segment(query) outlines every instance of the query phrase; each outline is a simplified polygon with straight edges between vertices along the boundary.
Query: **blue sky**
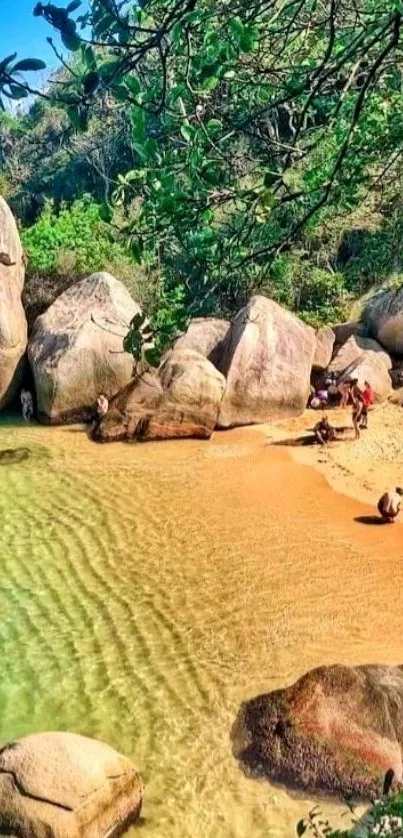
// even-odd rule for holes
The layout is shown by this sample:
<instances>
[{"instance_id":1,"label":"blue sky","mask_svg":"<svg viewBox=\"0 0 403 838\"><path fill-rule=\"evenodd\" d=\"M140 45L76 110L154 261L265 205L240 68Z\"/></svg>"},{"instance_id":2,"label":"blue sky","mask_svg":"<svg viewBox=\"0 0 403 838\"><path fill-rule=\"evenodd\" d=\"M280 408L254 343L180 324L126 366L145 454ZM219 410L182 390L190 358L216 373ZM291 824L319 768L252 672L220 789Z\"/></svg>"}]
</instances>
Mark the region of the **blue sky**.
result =
<instances>
[{"instance_id":1,"label":"blue sky","mask_svg":"<svg viewBox=\"0 0 403 838\"><path fill-rule=\"evenodd\" d=\"M57 65L57 61L51 49L46 40L47 36L52 36L56 44L60 44L57 34L44 20L33 16L33 9L37 0L0 0L0 5L7 7L1 10L0 43L0 60L10 54L17 51L19 59L33 57L40 58L48 63L50 70ZM69 0L60 0L54 5L67 6ZM34 77L30 74L31 81Z\"/></svg>"},{"instance_id":2,"label":"blue sky","mask_svg":"<svg viewBox=\"0 0 403 838\"><path fill-rule=\"evenodd\" d=\"M54 34L43 20L33 16L33 9L35 5L35 0L8 0L4 4L7 8L2 10L0 33L0 59L17 50L19 58L36 57L44 60L54 67L56 60L46 40L47 36Z\"/></svg>"}]
</instances>

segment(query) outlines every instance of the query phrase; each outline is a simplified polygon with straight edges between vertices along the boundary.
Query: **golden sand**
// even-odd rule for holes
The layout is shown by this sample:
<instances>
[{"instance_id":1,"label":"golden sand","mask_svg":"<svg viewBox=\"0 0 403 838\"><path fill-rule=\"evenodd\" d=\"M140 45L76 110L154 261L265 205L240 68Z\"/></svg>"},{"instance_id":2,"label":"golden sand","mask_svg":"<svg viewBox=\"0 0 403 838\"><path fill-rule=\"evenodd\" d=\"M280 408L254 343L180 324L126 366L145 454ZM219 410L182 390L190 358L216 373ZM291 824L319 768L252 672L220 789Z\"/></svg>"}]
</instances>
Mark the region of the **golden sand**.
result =
<instances>
[{"instance_id":1,"label":"golden sand","mask_svg":"<svg viewBox=\"0 0 403 838\"><path fill-rule=\"evenodd\" d=\"M270 429L249 429L216 435L210 442L165 442L160 444L95 446L76 428L1 427L0 449L27 446L31 457L22 463L0 465L0 615L1 680L0 685L0 738L1 742L34 730L69 729L103 739L136 760L146 784L143 838L265 838L295 834L295 822L308 811L313 799L291 797L283 790L245 778L231 755L230 729L241 700L289 683L314 666L333 663L401 662L403 628L401 527L365 527L354 519L372 513L372 507L332 491L321 474L294 461L288 452L268 444Z\"/></svg>"}]
</instances>

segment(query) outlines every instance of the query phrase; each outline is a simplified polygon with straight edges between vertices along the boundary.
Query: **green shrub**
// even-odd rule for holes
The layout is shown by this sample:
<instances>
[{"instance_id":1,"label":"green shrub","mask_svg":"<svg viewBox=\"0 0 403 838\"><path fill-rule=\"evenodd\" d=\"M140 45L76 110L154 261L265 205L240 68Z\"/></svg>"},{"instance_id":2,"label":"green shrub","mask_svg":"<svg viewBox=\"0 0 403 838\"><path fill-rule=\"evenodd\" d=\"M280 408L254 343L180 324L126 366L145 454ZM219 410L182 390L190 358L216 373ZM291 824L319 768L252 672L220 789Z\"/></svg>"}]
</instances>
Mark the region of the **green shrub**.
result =
<instances>
[{"instance_id":1,"label":"green shrub","mask_svg":"<svg viewBox=\"0 0 403 838\"><path fill-rule=\"evenodd\" d=\"M44 209L34 225L22 231L22 241L28 260L27 277L24 292L24 303L30 325L63 291L75 282L95 272L108 271L122 281L134 299L147 309L154 308L158 294L158 279L135 262L130 253L114 236L112 227L102 220L102 208L87 195L70 205L64 204L57 210L51 201L46 202Z\"/></svg>"}]
</instances>

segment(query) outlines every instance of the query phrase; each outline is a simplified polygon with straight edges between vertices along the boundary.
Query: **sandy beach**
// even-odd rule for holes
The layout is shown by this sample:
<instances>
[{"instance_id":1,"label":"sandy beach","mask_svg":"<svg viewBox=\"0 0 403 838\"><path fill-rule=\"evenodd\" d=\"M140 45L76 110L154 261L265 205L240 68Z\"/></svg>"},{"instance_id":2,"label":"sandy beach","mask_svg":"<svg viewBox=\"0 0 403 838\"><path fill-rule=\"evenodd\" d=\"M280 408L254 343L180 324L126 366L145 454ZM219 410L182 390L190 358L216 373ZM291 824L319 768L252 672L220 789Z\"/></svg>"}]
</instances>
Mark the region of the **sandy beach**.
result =
<instances>
[{"instance_id":1,"label":"sandy beach","mask_svg":"<svg viewBox=\"0 0 403 838\"><path fill-rule=\"evenodd\" d=\"M327 411L332 426L352 429L344 432L343 439L323 447L316 445L301 446L297 440L312 431L314 425L319 419L321 414L316 411L308 410L300 417L273 425L265 425L266 440L268 444L285 442L287 450L297 462L313 467L323 475L331 487L336 491L375 507L380 495L388 488L403 484L403 416L402 407L387 403L377 406L369 415L369 428L361 432L360 440L354 439L351 417L351 408L345 410L337 409Z\"/></svg>"}]
</instances>

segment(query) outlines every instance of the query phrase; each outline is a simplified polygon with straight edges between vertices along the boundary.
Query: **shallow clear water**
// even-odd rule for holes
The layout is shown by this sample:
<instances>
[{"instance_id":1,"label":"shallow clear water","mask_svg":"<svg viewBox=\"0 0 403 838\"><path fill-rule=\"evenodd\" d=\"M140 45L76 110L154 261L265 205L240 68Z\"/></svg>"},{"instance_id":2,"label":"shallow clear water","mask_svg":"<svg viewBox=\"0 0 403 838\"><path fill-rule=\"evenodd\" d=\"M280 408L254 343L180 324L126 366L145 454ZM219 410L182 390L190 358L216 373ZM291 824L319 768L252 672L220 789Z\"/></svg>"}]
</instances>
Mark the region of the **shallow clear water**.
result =
<instances>
[{"instance_id":1,"label":"shallow clear water","mask_svg":"<svg viewBox=\"0 0 403 838\"><path fill-rule=\"evenodd\" d=\"M135 759L146 783L142 836L155 838L265 838L295 834L295 821L309 810L310 800L289 797L285 791L245 778L231 754L230 729L241 700L290 682L311 667L326 663L400 662L403 624L402 591L403 573L398 528L359 528L352 519L366 508L332 493L320 477L265 444L264 437L255 429L215 437L210 443L174 442L140 446L94 446L77 428L53 429L0 426L0 449L27 446L31 453L27 462L0 465L0 655L0 741L42 729L67 729L99 737Z\"/></svg>"}]
</instances>

